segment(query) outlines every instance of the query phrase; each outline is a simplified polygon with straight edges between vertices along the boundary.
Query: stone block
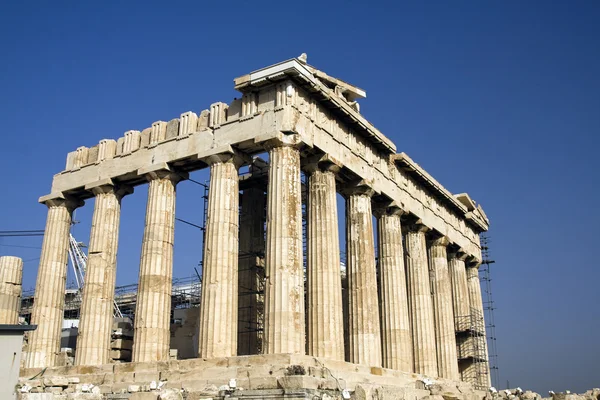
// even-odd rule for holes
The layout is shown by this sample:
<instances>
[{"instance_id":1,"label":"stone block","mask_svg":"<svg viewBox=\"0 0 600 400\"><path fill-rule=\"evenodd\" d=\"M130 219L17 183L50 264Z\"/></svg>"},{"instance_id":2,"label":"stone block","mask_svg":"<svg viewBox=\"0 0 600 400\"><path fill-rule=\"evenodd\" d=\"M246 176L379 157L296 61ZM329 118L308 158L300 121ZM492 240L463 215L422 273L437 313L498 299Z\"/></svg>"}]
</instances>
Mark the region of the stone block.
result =
<instances>
[{"instance_id":1,"label":"stone block","mask_svg":"<svg viewBox=\"0 0 600 400\"><path fill-rule=\"evenodd\" d=\"M275 389L279 388L278 381L278 377L265 376L263 377L249 377L249 389L255 390L266 389Z\"/></svg>"},{"instance_id":2,"label":"stone block","mask_svg":"<svg viewBox=\"0 0 600 400\"><path fill-rule=\"evenodd\" d=\"M66 399L69 400L103 400L103 395L98 393L71 393L67 395ZM59 400L56 397L55 400Z\"/></svg>"},{"instance_id":3,"label":"stone block","mask_svg":"<svg viewBox=\"0 0 600 400\"><path fill-rule=\"evenodd\" d=\"M110 358L114 360L122 360L126 361L131 360L132 356L132 351L130 350L112 349L110 352Z\"/></svg>"},{"instance_id":4,"label":"stone block","mask_svg":"<svg viewBox=\"0 0 600 400\"><path fill-rule=\"evenodd\" d=\"M99 374L111 374L114 372L114 368L113 364L103 364L105 365L91 366L76 366L71 368L71 370L64 372L63 375L76 375Z\"/></svg>"},{"instance_id":5,"label":"stone block","mask_svg":"<svg viewBox=\"0 0 600 400\"><path fill-rule=\"evenodd\" d=\"M160 376L158 372L135 372L134 375L134 382L139 383L148 383L152 381L158 381Z\"/></svg>"},{"instance_id":6,"label":"stone block","mask_svg":"<svg viewBox=\"0 0 600 400\"><path fill-rule=\"evenodd\" d=\"M165 370L160 372L160 380L163 381L174 381L182 379L180 377L181 375L179 371L178 371Z\"/></svg>"},{"instance_id":7,"label":"stone block","mask_svg":"<svg viewBox=\"0 0 600 400\"><path fill-rule=\"evenodd\" d=\"M130 384L130 382L121 382L119 383L115 383L111 385L112 392L115 393L128 393L128 388Z\"/></svg>"},{"instance_id":8,"label":"stone block","mask_svg":"<svg viewBox=\"0 0 600 400\"><path fill-rule=\"evenodd\" d=\"M181 390L170 388L162 390L159 394L159 399L162 400L183 400L183 395Z\"/></svg>"},{"instance_id":9,"label":"stone block","mask_svg":"<svg viewBox=\"0 0 600 400\"><path fill-rule=\"evenodd\" d=\"M183 381L182 386L183 390L187 392L195 392L202 395L209 396L218 396L218 387L215 385L206 381Z\"/></svg>"},{"instance_id":10,"label":"stone block","mask_svg":"<svg viewBox=\"0 0 600 400\"><path fill-rule=\"evenodd\" d=\"M111 348L113 349L126 350L132 350L133 340L122 338L117 338L111 341Z\"/></svg>"},{"instance_id":11,"label":"stone block","mask_svg":"<svg viewBox=\"0 0 600 400\"><path fill-rule=\"evenodd\" d=\"M114 376L114 381L115 383L128 382L134 382L134 373L132 372L122 372L120 373L115 373Z\"/></svg>"},{"instance_id":12,"label":"stone block","mask_svg":"<svg viewBox=\"0 0 600 400\"><path fill-rule=\"evenodd\" d=\"M145 362L147 363L130 363L122 363L114 365L114 374L125 372L158 372L158 367L157 363Z\"/></svg>"},{"instance_id":13,"label":"stone block","mask_svg":"<svg viewBox=\"0 0 600 400\"><path fill-rule=\"evenodd\" d=\"M138 392L140 391L141 387L141 385L133 384L129 384L127 388L127 391L131 393Z\"/></svg>"},{"instance_id":14,"label":"stone block","mask_svg":"<svg viewBox=\"0 0 600 400\"><path fill-rule=\"evenodd\" d=\"M323 378L325 379L321 379L319 385L319 389L326 390L339 390L340 386L344 384L345 384L345 382L339 383L336 379L332 378Z\"/></svg>"},{"instance_id":15,"label":"stone block","mask_svg":"<svg viewBox=\"0 0 600 400\"><path fill-rule=\"evenodd\" d=\"M54 400L54 394L50 393L28 393L26 394L22 394L21 397L22 400Z\"/></svg>"},{"instance_id":16,"label":"stone block","mask_svg":"<svg viewBox=\"0 0 600 400\"><path fill-rule=\"evenodd\" d=\"M129 398L129 400L156 400L158 399L158 395L157 393L147 392L136 392L138 393L133 393Z\"/></svg>"},{"instance_id":17,"label":"stone block","mask_svg":"<svg viewBox=\"0 0 600 400\"><path fill-rule=\"evenodd\" d=\"M63 392L63 387L61 386L48 386L44 388L44 391L47 393L59 394Z\"/></svg>"},{"instance_id":18,"label":"stone block","mask_svg":"<svg viewBox=\"0 0 600 400\"><path fill-rule=\"evenodd\" d=\"M113 393L113 389L112 385L102 385L98 386L100 393L104 394L108 394Z\"/></svg>"},{"instance_id":19,"label":"stone block","mask_svg":"<svg viewBox=\"0 0 600 400\"><path fill-rule=\"evenodd\" d=\"M53 386L66 387L69 385L69 380L67 377L59 376L54 376L52 377L44 378L43 381L45 386L49 387Z\"/></svg>"},{"instance_id":20,"label":"stone block","mask_svg":"<svg viewBox=\"0 0 600 400\"><path fill-rule=\"evenodd\" d=\"M287 376L278 378L278 384L280 388L285 389L318 389L320 383L320 379L314 377L303 375L296 375L294 376Z\"/></svg>"}]
</instances>

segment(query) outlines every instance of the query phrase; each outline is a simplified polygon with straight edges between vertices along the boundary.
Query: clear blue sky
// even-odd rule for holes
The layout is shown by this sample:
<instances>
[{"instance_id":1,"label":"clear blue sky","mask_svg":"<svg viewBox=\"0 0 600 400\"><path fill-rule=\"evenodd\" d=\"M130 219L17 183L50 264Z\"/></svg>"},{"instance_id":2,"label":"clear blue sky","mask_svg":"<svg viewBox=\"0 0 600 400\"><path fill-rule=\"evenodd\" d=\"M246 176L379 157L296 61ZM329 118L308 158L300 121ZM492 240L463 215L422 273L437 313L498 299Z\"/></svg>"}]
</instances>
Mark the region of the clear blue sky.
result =
<instances>
[{"instance_id":1,"label":"clear blue sky","mask_svg":"<svg viewBox=\"0 0 600 400\"><path fill-rule=\"evenodd\" d=\"M600 318L598 307L600 272L596 247L600 238L598 149L600 144L600 3L596 1L466 1L371 4L363 1L267 3L251 2L173 2L165 6L142 2L56 2L3 2L0 8L0 111L1 119L0 164L3 176L0 204L0 230L44 229L46 210L36 199L49 192L52 175L64 168L66 154L81 145L93 146L102 138L117 138L130 129L142 130L156 120L169 120L188 110L198 112L216 101L231 101L235 95L232 79L253 70L307 52L312 65L368 91L360 109L371 122L455 194L466 191L483 206L493 224L491 229L496 316L501 381L546 393L547 389L581 391L600 384ZM118 284L136 283L145 205L145 187L123 201ZM177 224L176 237L175 276L190 276L201 255L199 230ZM0 239L0 252L25 258L24 287L34 287L41 239ZM178 187L177 216L195 222L201 222L201 188L186 181ZM79 240L88 241L93 200L77 213L74 232ZM206 180L206 173L195 173L195 179Z\"/></svg>"}]
</instances>

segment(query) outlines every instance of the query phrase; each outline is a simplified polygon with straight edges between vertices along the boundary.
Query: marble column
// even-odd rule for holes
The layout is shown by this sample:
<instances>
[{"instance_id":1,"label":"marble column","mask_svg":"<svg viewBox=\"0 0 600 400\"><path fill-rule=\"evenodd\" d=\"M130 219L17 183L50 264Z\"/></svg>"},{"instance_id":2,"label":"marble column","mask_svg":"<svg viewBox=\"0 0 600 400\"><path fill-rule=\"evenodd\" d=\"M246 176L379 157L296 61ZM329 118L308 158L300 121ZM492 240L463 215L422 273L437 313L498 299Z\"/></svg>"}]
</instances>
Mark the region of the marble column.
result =
<instances>
[{"instance_id":1,"label":"marble column","mask_svg":"<svg viewBox=\"0 0 600 400\"><path fill-rule=\"evenodd\" d=\"M10 256L2 256L0 259L0 324L14 325L19 323L19 312L21 304L22 286L22 276L23 262L21 258Z\"/></svg>"},{"instance_id":2,"label":"marble column","mask_svg":"<svg viewBox=\"0 0 600 400\"><path fill-rule=\"evenodd\" d=\"M26 364L27 368L51 367L56 365L56 358L60 350L61 331L64 312L64 306L67 270L69 240L70 228L74 209L82 205L80 201L62 198L56 198L44 201L48 208L48 213L36 283L35 300L32 311L31 324L37 325L37 329L31 332L29 339L28 355Z\"/></svg>"},{"instance_id":3,"label":"marble column","mask_svg":"<svg viewBox=\"0 0 600 400\"><path fill-rule=\"evenodd\" d=\"M344 361L344 342L342 296L337 208L335 173L336 167L323 167L315 163L307 166L308 176L307 233L307 254L308 336L308 354L313 356Z\"/></svg>"},{"instance_id":4,"label":"marble column","mask_svg":"<svg viewBox=\"0 0 600 400\"><path fill-rule=\"evenodd\" d=\"M429 271L425 233L429 229L423 225L416 224L408 227L405 237L406 262L408 295L410 307L411 324L413 343L414 372L433 377L438 376L437 363L435 329Z\"/></svg>"},{"instance_id":5,"label":"marble column","mask_svg":"<svg viewBox=\"0 0 600 400\"><path fill-rule=\"evenodd\" d=\"M252 187L244 190L241 196L240 236L239 253L238 294L238 355L244 355L257 354L259 346L259 315L258 311L259 303L259 281L264 278L264 267L259 266L263 257L265 249L265 243L264 232L266 197L263 188Z\"/></svg>"},{"instance_id":6,"label":"marble column","mask_svg":"<svg viewBox=\"0 0 600 400\"><path fill-rule=\"evenodd\" d=\"M468 262L466 270L467 278L467 282L469 293L469 301L471 309L472 319L472 323L481 336L475 336L472 339L477 341L474 346L477 350L476 356L482 357L485 361L482 367L478 368L481 373L479 376L479 385L487 387L491 386L491 382L486 336L485 322L483 305L480 282L478 271L479 266L479 262Z\"/></svg>"},{"instance_id":7,"label":"marble column","mask_svg":"<svg viewBox=\"0 0 600 400\"><path fill-rule=\"evenodd\" d=\"M379 260L379 285L381 296L381 307L382 355L383 367L408 372L413 372L412 336L410 326L403 244L402 243L401 217L402 211L396 207L386 207L375 210L378 218Z\"/></svg>"},{"instance_id":8,"label":"marble column","mask_svg":"<svg viewBox=\"0 0 600 400\"><path fill-rule=\"evenodd\" d=\"M454 317L452 305L452 291L448 266L447 249L449 242L447 238L442 237L431 240L428 252L429 254L429 263L431 274L431 286L433 297L433 302L437 356L438 375L443 378L454 380L460 380L458 365L454 324Z\"/></svg>"},{"instance_id":9,"label":"marble column","mask_svg":"<svg viewBox=\"0 0 600 400\"><path fill-rule=\"evenodd\" d=\"M80 313L80 319L75 357L75 365L94 365L105 364L110 361L110 343L114 309L114 293L116 277L116 265L119 231L121 200L123 196L134 191L129 187L118 187L109 182L85 188L91 190L95 196L95 203L89 242L88 259L84 280L83 298Z\"/></svg>"},{"instance_id":10,"label":"marble column","mask_svg":"<svg viewBox=\"0 0 600 400\"><path fill-rule=\"evenodd\" d=\"M305 320L302 235L301 187L300 172L300 153L297 148L281 144L275 144L269 150L270 163L267 196L267 229L265 271L265 324L263 352L267 354L280 353L305 354Z\"/></svg>"},{"instance_id":11,"label":"marble column","mask_svg":"<svg viewBox=\"0 0 600 400\"><path fill-rule=\"evenodd\" d=\"M207 158L210 165L210 180L203 260L202 281L202 291L199 330L199 358L229 357L237 355L238 293L238 257L239 223L239 190L238 169L242 163L240 158L232 154L223 154Z\"/></svg>"},{"instance_id":12,"label":"marble column","mask_svg":"<svg viewBox=\"0 0 600 400\"><path fill-rule=\"evenodd\" d=\"M145 174L149 182L145 226L142 246L134 330L134 339L132 355L132 362L138 362L163 361L168 359L170 344L170 325L173 255L176 189L176 184L185 177L180 174L169 170L165 165L162 169L137 171L141 174Z\"/></svg>"},{"instance_id":13,"label":"marble column","mask_svg":"<svg viewBox=\"0 0 600 400\"><path fill-rule=\"evenodd\" d=\"M346 190L346 222L347 264L349 303L349 362L370 366L381 366L382 362L379 311L372 217L371 198L373 191L367 187L359 187L352 190Z\"/></svg>"},{"instance_id":14,"label":"marble column","mask_svg":"<svg viewBox=\"0 0 600 400\"><path fill-rule=\"evenodd\" d=\"M453 310L455 318L455 331L466 331L469 327L469 318L470 312L469 295L465 264L466 254L462 252L449 252L448 263L452 288L452 298Z\"/></svg>"}]
</instances>

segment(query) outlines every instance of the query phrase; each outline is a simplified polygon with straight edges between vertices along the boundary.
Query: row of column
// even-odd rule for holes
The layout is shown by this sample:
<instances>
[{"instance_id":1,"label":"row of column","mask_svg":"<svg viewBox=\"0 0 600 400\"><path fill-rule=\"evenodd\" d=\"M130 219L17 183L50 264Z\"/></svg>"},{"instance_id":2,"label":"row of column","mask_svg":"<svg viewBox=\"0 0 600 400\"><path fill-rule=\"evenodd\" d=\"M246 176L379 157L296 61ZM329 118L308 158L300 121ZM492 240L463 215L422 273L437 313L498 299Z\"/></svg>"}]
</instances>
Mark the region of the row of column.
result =
<instances>
[{"instance_id":1,"label":"row of column","mask_svg":"<svg viewBox=\"0 0 600 400\"><path fill-rule=\"evenodd\" d=\"M456 351L454 312L463 312L475 294L461 270L465 261L446 255L447 240L441 238L427 245L424 225L407 226L404 247L402 241L401 210L391 205L375 208L378 219L379 275L376 268L372 215L372 191L366 184L346 188L347 264L349 315L348 355L350 362L455 379L459 378ZM263 353L308 353L315 356L344 360L344 340L335 175L339 166L331 160L315 160L304 167L308 174L307 286L308 302L305 310L302 246L302 208L299 149L275 142L269 149L270 164L267 194L267 234L265 246L265 317ZM207 158L211 174L205 237L199 343L199 357L231 357L238 353L238 284L246 279L239 275L239 247L257 248L251 237L240 238L238 169L243 161L237 154L231 152ZM149 182L146 222L142 247L134 337L133 362L164 360L169 356L170 318L176 183L184 177L166 168L145 172ZM108 363L121 198L132 190L109 182L89 188L96 198L82 306L76 363L86 365ZM81 204L67 198L48 201L49 210L38 276L32 322L39 325L30 340L28 367L52 366L58 352L64 299L69 228L73 209ZM308 331L305 335L305 311L308 317Z\"/></svg>"}]
</instances>

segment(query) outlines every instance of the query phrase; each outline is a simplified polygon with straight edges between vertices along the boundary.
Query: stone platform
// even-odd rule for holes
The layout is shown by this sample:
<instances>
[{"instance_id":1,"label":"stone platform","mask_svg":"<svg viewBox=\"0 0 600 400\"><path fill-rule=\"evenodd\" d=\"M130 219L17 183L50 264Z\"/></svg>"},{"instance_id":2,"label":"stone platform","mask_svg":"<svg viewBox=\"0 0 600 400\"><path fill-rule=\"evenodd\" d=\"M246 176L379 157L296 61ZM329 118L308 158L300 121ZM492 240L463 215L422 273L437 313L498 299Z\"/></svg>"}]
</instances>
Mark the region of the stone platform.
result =
<instances>
[{"instance_id":1,"label":"stone platform","mask_svg":"<svg viewBox=\"0 0 600 400\"><path fill-rule=\"evenodd\" d=\"M453 399L476 400L485 398L487 393L473 390L470 384L445 380L424 381L422 376L376 367L367 367L350 363L296 354L275 354L206 359L175 360L162 362L109 364L97 366L79 366L21 369L19 399L28 400L75 399L130 399L134 400L161 399L222 399L226 398L267 399L343 399L342 390L347 390L351 399L367 399L448 400Z\"/></svg>"}]
</instances>

